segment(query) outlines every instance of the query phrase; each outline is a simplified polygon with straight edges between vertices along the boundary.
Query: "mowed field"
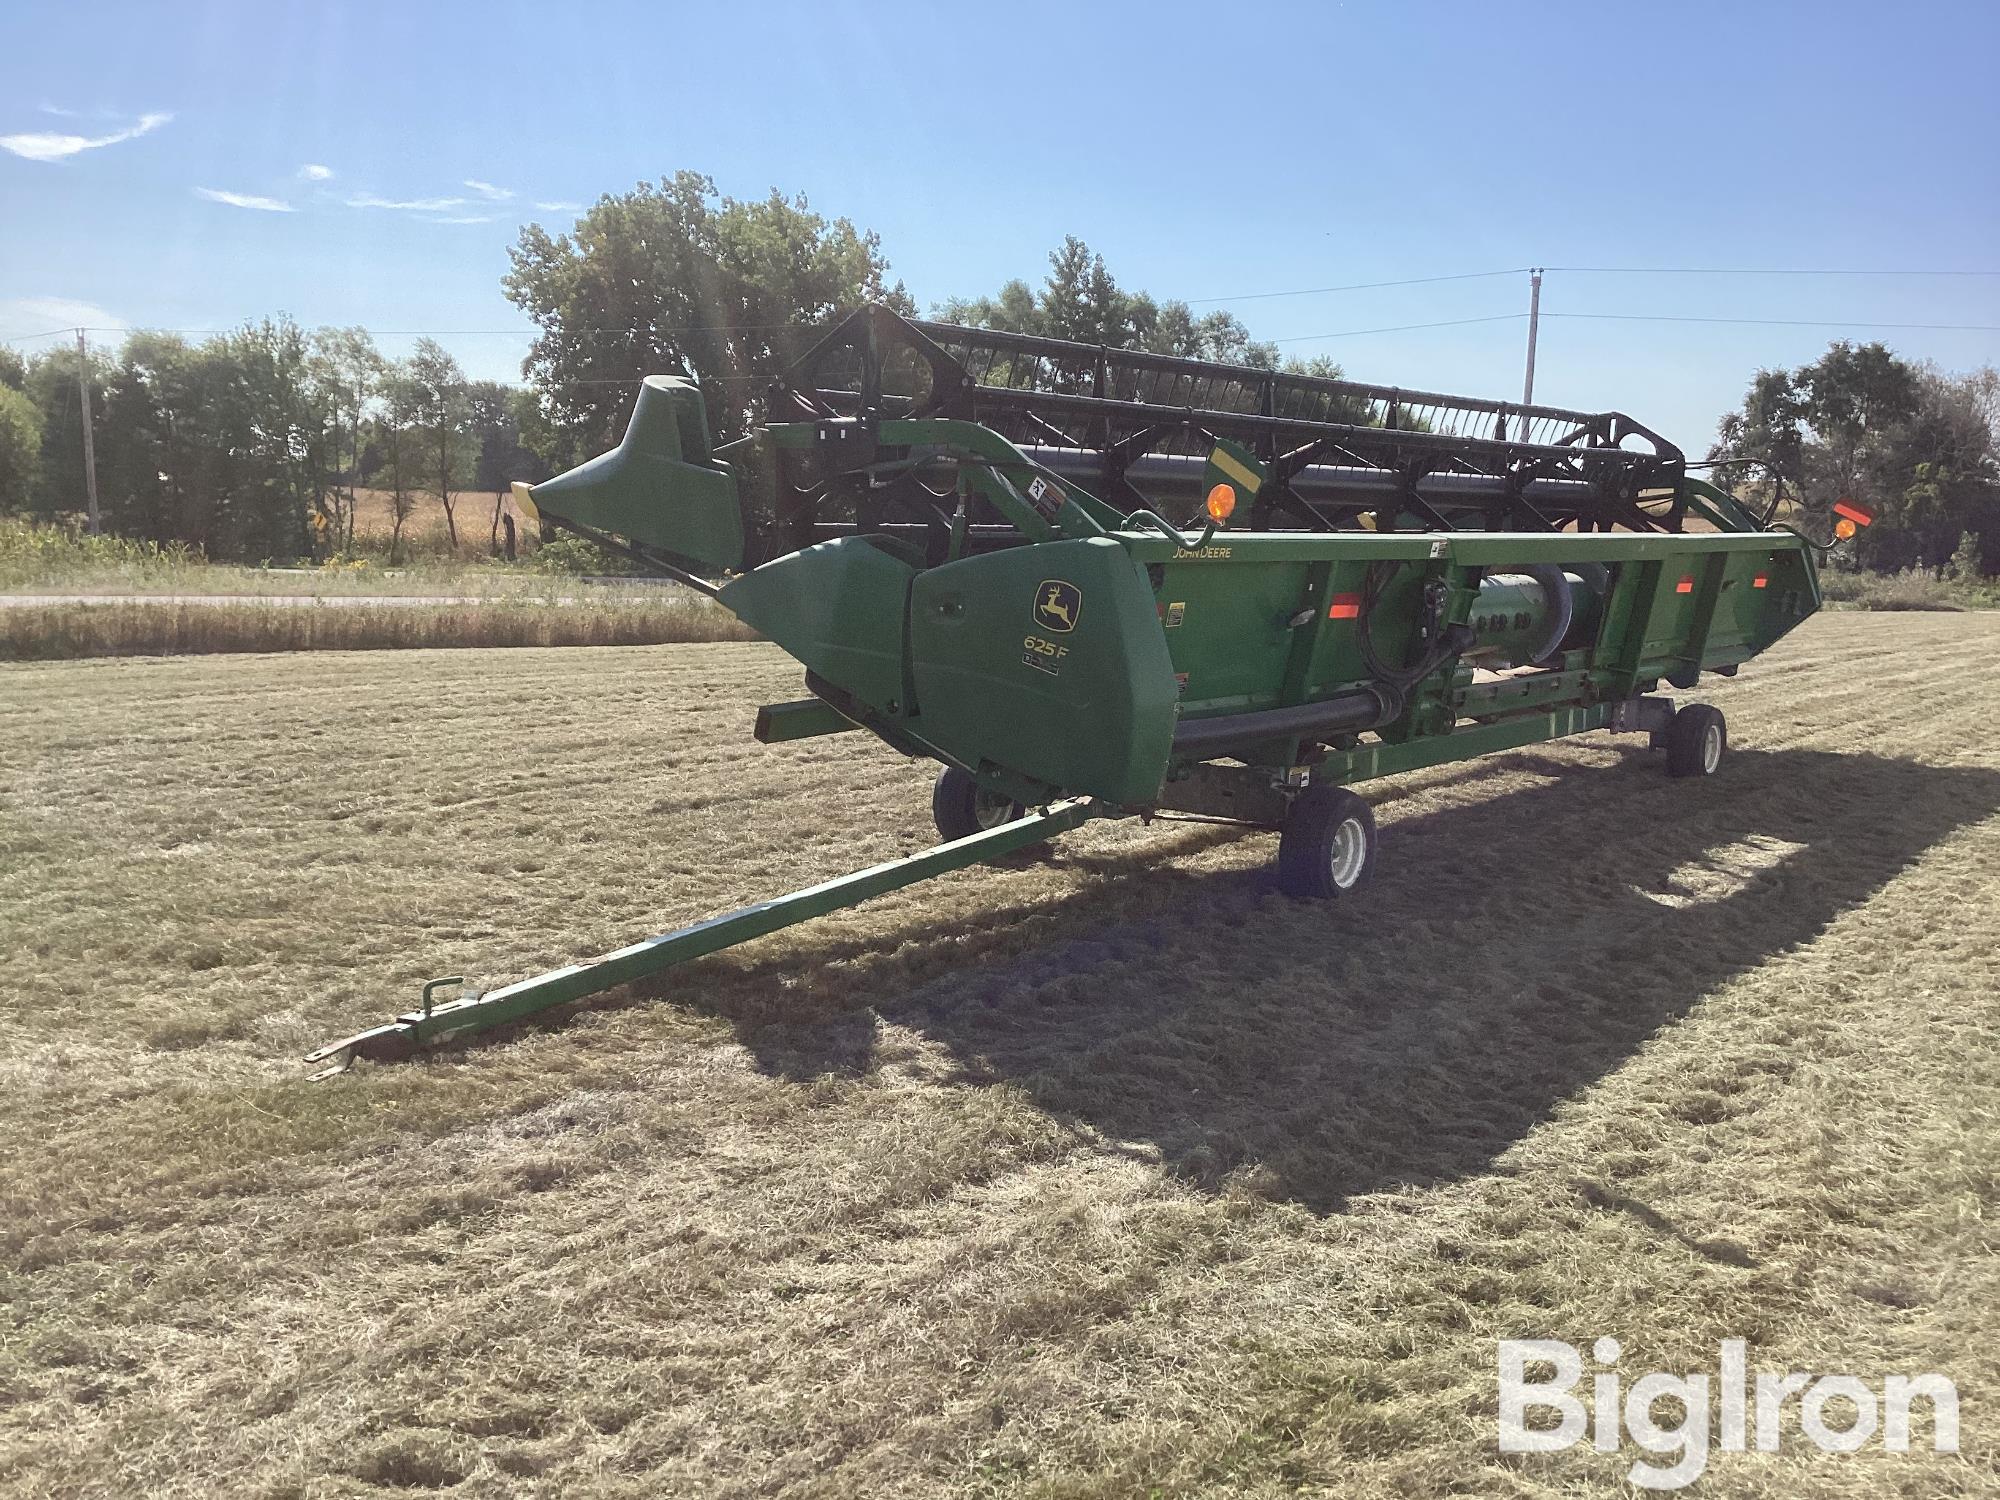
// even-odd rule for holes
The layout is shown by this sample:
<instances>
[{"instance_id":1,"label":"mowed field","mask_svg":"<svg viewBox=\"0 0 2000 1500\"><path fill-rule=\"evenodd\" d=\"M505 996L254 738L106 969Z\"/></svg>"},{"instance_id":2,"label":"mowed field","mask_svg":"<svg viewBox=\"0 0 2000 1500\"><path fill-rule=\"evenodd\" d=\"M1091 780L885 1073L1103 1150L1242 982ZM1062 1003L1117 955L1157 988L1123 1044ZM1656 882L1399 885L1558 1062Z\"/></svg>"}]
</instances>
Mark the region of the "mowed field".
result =
<instances>
[{"instance_id":1,"label":"mowed field","mask_svg":"<svg viewBox=\"0 0 2000 1500\"><path fill-rule=\"evenodd\" d=\"M1752 1496L1974 1495L1999 1492L2000 1309L2000 615L1826 615L1704 697L1729 713L1734 752L1714 781L1671 782L1640 739L1594 736L1374 784L1383 848L1376 886L1341 907L1293 904L1268 886L1274 836L1185 822L1087 827L1041 860L961 873L703 961L653 986L428 1059L307 1084L300 1053L408 1007L433 974L496 983L931 843L927 772L859 734L766 748L748 738L756 704L799 695L798 668L763 645L333 654L15 665L0 673L0 1131L0 1488L12 1495L1002 1496L1583 1494L1620 1491L1636 1450L1509 1457L1495 1451L1495 1340L1619 1338L1623 1371L1714 1371L1720 1339L1749 1339L1753 1369L1950 1374L1962 1393L1962 1454L1932 1457L1921 1406L1912 1454L1819 1455L1788 1420L1783 1452L1714 1455L1700 1493Z\"/></svg>"}]
</instances>

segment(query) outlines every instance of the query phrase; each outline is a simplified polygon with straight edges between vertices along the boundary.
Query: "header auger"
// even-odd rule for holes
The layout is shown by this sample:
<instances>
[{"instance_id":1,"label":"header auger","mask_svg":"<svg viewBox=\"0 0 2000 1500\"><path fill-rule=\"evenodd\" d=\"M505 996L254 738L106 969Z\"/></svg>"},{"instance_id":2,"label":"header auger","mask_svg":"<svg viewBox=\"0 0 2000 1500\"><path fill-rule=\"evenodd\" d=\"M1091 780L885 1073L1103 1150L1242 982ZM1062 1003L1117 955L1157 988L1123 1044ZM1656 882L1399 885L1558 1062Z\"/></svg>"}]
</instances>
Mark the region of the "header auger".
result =
<instances>
[{"instance_id":1,"label":"header auger","mask_svg":"<svg viewBox=\"0 0 2000 1500\"><path fill-rule=\"evenodd\" d=\"M648 377L619 448L517 496L544 523L615 547L711 596L804 664L807 697L761 709L754 732L764 742L864 729L900 753L938 760L936 848L492 992L422 1008L314 1053L311 1060L399 1057L452 1036L508 1022L846 905L1049 838L1092 818L1178 811L1280 829L1277 884L1294 897L1337 898L1366 884L1377 859L1374 821L1353 783L1590 730L1648 733L1674 776L1712 775L1727 748L1721 713L1655 694L1736 670L1820 606L1812 545L1690 474L1679 450L1628 417L1400 390L904 319L873 306L840 321L768 396L766 422L742 442L712 446L701 390L686 378Z\"/></svg>"}]
</instances>

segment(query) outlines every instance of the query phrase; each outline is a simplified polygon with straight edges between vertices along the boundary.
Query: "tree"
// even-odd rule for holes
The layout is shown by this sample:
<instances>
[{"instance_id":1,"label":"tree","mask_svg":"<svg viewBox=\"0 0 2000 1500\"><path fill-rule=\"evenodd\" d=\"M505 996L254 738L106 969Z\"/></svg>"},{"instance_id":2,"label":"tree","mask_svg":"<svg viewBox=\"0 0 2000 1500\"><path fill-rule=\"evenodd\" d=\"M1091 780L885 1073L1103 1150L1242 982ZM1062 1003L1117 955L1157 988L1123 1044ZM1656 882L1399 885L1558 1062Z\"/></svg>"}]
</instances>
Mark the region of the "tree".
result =
<instances>
[{"instance_id":1,"label":"tree","mask_svg":"<svg viewBox=\"0 0 2000 1500\"><path fill-rule=\"evenodd\" d=\"M1123 296L1101 257L1075 236L1066 236L1062 245L1049 255L1051 269L1039 301L1044 331L1049 337L1117 348L1131 347L1134 335L1129 300Z\"/></svg>"},{"instance_id":2,"label":"tree","mask_svg":"<svg viewBox=\"0 0 2000 1500\"><path fill-rule=\"evenodd\" d=\"M328 552L348 553L353 550L363 423L383 376L386 364L365 328L323 328L314 333L308 369L309 396L324 425L320 467L321 481L316 489L316 514L321 520Z\"/></svg>"},{"instance_id":3,"label":"tree","mask_svg":"<svg viewBox=\"0 0 2000 1500\"><path fill-rule=\"evenodd\" d=\"M1180 357L1229 362L1270 369L1278 368L1277 346L1253 341L1240 321L1225 309L1195 316L1186 301L1157 302L1149 293L1123 291L1099 254L1073 234L1049 255L1050 270L1039 293L1021 279L1009 280L995 297L948 300L935 306L933 315L946 322Z\"/></svg>"},{"instance_id":4,"label":"tree","mask_svg":"<svg viewBox=\"0 0 2000 1500\"><path fill-rule=\"evenodd\" d=\"M20 389L10 384L0 384L0 513L25 509L34 488L41 457L42 425L41 413L30 398Z\"/></svg>"},{"instance_id":5,"label":"tree","mask_svg":"<svg viewBox=\"0 0 2000 1500\"><path fill-rule=\"evenodd\" d=\"M686 171L623 195L603 197L563 236L529 224L511 250L505 292L540 329L523 367L540 397L527 437L548 458L562 465L613 445L643 375L687 370L704 384L710 422L724 440L743 435L764 392L835 314L869 299L912 310L901 285L889 286L878 239L844 218L828 221L801 196L742 201L721 196L709 177Z\"/></svg>"},{"instance_id":6,"label":"tree","mask_svg":"<svg viewBox=\"0 0 2000 1500\"><path fill-rule=\"evenodd\" d=\"M1975 561L2000 541L2000 401L2000 375L1989 367L1969 375L1948 376L1926 367L1917 372L1914 416L1886 444L1881 464L1887 486L1895 490L1888 505L1887 526L1873 526L1859 538L1860 555L1875 566L1892 568L1918 564L1935 565L1968 555ZM1966 555L1963 543L1968 536L1974 545Z\"/></svg>"},{"instance_id":7,"label":"tree","mask_svg":"<svg viewBox=\"0 0 2000 1500\"><path fill-rule=\"evenodd\" d=\"M1873 510L1877 521L1855 539L1852 555L1865 566L1888 569L1944 563L1967 531L1984 540L2000 539L2000 441L2000 376L1988 369L1969 376L1948 376L1901 360L1879 343L1858 346L1838 341L1818 360L1793 370L1762 370L1755 376L1740 409L1722 418L1710 458L1752 457L1776 468L1810 508L1823 512L1835 499L1850 498ZM1739 488L1754 478L1750 473L1725 470Z\"/></svg>"},{"instance_id":8,"label":"tree","mask_svg":"<svg viewBox=\"0 0 2000 1500\"><path fill-rule=\"evenodd\" d=\"M82 447L82 420L78 389L78 353L73 347L63 344L30 360L24 373L24 389L42 415L41 448L27 509L44 517L81 512L87 503ZM103 410L105 382L113 369L108 358L93 348L85 358L94 407Z\"/></svg>"},{"instance_id":9,"label":"tree","mask_svg":"<svg viewBox=\"0 0 2000 1500\"><path fill-rule=\"evenodd\" d=\"M1005 283L997 297L969 299L949 299L933 308L934 316L943 321L965 326L1036 335L1045 333L1041 306L1036 294L1026 281L1016 278Z\"/></svg>"},{"instance_id":10,"label":"tree","mask_svg":"<svg viewBox=\"0 0 2000 1500\"><path fill-rule=\"evenodd\" d=\"M444 509L450 545L455 552L460 544L455 522L454 489L462 487L478 454L471 428L471 405L466 379L456 360L431 338L421 338L404 368L407 395L414 402L413 421L425 454L428 473Z\"/></svg>"},{"instance_id":11,"label":"tree","mask_svg":"<svg viewBox=\"0 0 2000 1500\"><path fill-rule=\"evenodd\" d=\"M495 495L489 533L489 548L498 551L502 512L511 483L516 480L535 482L547 476L548 470L522 442L522 416L533 400L530 393L513 390L489 380L469 385L470 429L477 448L472 488Z\"/></svg>"},{"instance_id":12,"label":"tree","mask_svg":"<svg viewBox=\"0 0 2000 1500\"><path fill-rule=\"evenodd\" d=\"M392 566L399 560L402 532L415 507L420 472L429 447L421 427L426 392L405 363L389 366L381 383L381 409L374 423L371 447L379 462L378 477L387 479L392 522L388 559Z\"/></svg>"},{"instance_id":13,"label":"tree","mask_svg":"<svg viewBox=\"0 0 2000 1500\"><path fill-rule=\"evenodd\" d=\"M1919 390L1918 372L1878 342L1857 347L1843 341L1833 344L1821 359L1796 371L1791 379L1802 421L1817 437L1820 474L1832 488L1860 498L1883 478L1883 462L1894 439L1917 414Z\"/></svg>"},{"instance_id":14,"label":"tree","mask_svg":"<svg viewBox=\"0 0 2000 1500\"><path fill-rule=\"evenodd\" d=\"M1710 449L1710 459L1737 458L1756 461L1725 470L1725 477L1739 484L1758 481L1771 474L1782 474L1793 483L1803 482L1803 408L1789 371L1760 369L1754 377L1741 409L1722 418L1718 428L1718 442Z\"/></svg>"}]
</instances>

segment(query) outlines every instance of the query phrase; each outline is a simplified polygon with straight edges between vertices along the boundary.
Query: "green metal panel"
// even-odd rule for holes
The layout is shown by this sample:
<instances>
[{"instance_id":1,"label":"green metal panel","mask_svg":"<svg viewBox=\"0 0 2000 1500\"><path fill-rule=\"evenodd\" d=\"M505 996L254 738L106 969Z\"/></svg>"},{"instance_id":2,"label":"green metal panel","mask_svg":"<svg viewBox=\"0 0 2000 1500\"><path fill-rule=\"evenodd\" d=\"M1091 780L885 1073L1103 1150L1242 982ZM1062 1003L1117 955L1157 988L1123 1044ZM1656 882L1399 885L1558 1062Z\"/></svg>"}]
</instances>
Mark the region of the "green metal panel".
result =
<instances>
[{"instance_id":1,"label":"green metal panel","mask_svg":"<svg viewBox=\"0 0 2000 1500\"><path fill-rule=\"evenodd\" d=\"M744 531L734 472L711 455L702 400L692 381L652 375L642 385L627 432L617 448L528 490L534 505L564 519L660 549L717 569L737 568L743 561Z\"/></svg>"},{"instance_id":2,"label":"green metal panel","mask_svg":"<svg viewBox=\"0 0 2000 1500\"><path fill-rule=\"evenodd\" d=\"M855 702L841 705L899 748L962 764L1020 796L1082 794L1142 807L1159 795L1177 722L1301 705L1356 691L1378 677L1363 652L1359 602L1376 576L1368 617L1377 662L1391 675L1424 652L1416 636L1432 605L1434 627L1470 630L1470 645L1403 692L1401 715L1374 731L1383 745L1423 745L1422 756L1478 753L1457 722L1468 703L1517 714L1524 703L1581 709L1746 660L1808 616L1819 600L1804 539L1763 530L1728 496L1693 483L1681 496L1693 513L1725 529L1705 532L1240 532L1206 527L1199 539L1142 510L1125 516L1044 468L990 428L960 419L892 418L866 423L786 422L766 431L777 448L852 447L857 463L901 464L905 453L955 465L962 499L1005 516L1028 545L963 557L964 525L954 527L952 560L924 569L902 545L855 535L787 555L723 586L720 600ZM620 451L550 483L572 516L688 554L710 543L692 534L710 484L730 479L714 466L691 387L650 381ZM1550 598L1518 571L1535 564L1606 571L1572 626L1561 671L1504 694L1467 697L1458 665L1511 666L1546 639ZM1223 443L1207 466L1247 494L1261 487L1261 463ZM1300 741L1279 739L1240 750L1237 758L1281 768L1302 753ZM818 710L795 710L765 724L769 734L827 730ZM648 471L650 532L639 532L636 453L670 466Z\"/></svg>"},{"instance_id":3,"label":"green metal panel","mask_svg":"<svg viewBox=\"0 0 2000 1500\"><path fill-rule=\"evenodd\" d=\"M848 537L810 547L772 561L728 583L719 593L720 602L825 679L891 716L903 711L907 688L904 670L904 618L910 586L918 571L865 538Z\"/></svg>"},{"instance_id":4,"label":"green metal panel","mask_svg":"<svg viewBox=\"0 0 2000 1500\"><path fill-rule=\"evenodd\" d=\"M1310 563L1302 561L1208 563L1186 561L1167 563L1156 601L1175 673L1182 678L1182 713L1237 712L1280 703L1295 627L1290 622L1305 611Z\"/></svg>"},{"instance_id":5,"label":"green metal panel","mask_svg":"<svg viewBox=\"0 0 2000 1500\"><path fill-rule=\"evenodd\" d=\"M1043 785L1124 805L1153 801L1165 772L1175 716L1175 680L1147 574L1115 540L1091 538L988 553L926 571L916 580L911 601L910 654L917 710L908 728L943 755L971 769L1003 767Z\"/></svg>"},{"instance_id":6,"label":"green metal panel","mask_svg":"<svg viewBox=\"0 0 2000 1500\"><path fill-rule=\"evenodd\" d=\"M759 707L754 728L754 738L763 743L778 743L851 731L860 727L823 700L815 697Z\"/></svg>"}]
</instances>

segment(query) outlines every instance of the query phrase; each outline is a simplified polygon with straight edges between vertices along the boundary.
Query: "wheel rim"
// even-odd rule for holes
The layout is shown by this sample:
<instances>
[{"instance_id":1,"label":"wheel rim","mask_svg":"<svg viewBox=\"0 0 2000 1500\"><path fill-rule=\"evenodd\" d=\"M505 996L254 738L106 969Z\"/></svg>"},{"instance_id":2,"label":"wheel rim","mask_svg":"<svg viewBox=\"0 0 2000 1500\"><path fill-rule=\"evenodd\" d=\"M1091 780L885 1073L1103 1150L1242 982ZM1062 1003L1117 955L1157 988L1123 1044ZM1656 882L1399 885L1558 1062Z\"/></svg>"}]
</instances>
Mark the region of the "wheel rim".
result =
<instances>
[{"instance_id":1,"label":"wheel rim","mask_svg":"<svg viewBox=\"0 0 2000 1500\"><path fill-rule=\"evenodd\" d=\"M983 831L994 829L1013 820L1015 804L1010 799L981 791L975 794L973 801L973 815L975 823Z\"/></svg>"},{"instance_id":2,"label":"wheel rim","mask_svg":"<svg viewBox=\"0 0 2000 1500\"><path fill-rule=\"evenodd\" d=\"M1342 822L1334 832L1329 863L1332 881L1336 889L1350 889L1359 879L1367 858L1367 832L1358 819L1350 817Z\"/></svg>"},{"instance_id":3,"label":"wheel rim","mask_svg":"<svg viewBox=\"0 0 2000 1500\"><path fill-rule=\"evenodd\" d=\"M1702 764L1703 774L1711 774L1717 769L1723 748L1723 740L1721 726L1711 722L1705 729L1702 744Z\"/></svg>"}]
</instances>

